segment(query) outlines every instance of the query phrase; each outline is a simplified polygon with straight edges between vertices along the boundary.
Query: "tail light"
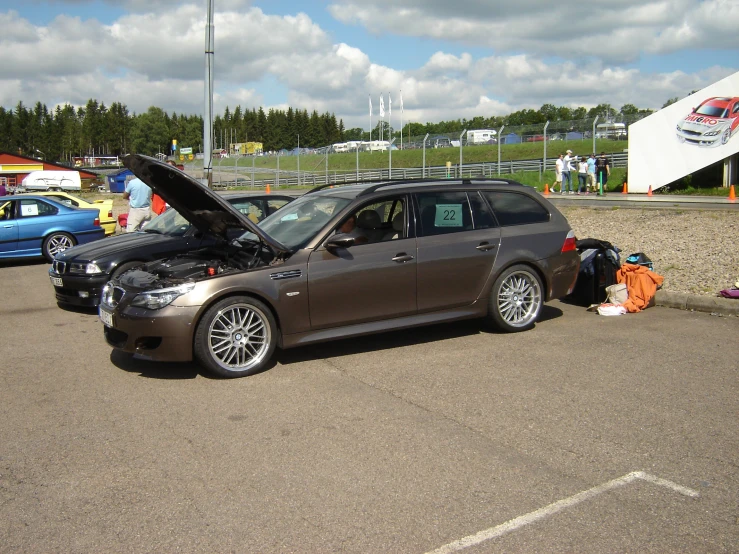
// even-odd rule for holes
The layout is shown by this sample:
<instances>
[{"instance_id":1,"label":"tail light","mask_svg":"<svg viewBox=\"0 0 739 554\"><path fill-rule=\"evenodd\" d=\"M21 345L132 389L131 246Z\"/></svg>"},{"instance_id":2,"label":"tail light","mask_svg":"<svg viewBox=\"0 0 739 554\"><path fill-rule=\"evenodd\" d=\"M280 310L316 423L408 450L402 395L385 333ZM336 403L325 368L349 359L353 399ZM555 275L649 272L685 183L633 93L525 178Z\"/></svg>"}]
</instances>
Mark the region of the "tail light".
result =
<instances>
[{"instance_id":1,"label":"tail light","mask_svg":"<svg viewBox=\"0 0 739 554\"><path fill-rule=\"evenodd\" d=\"M561 250L562 254L563 253L570 251L576 250L576 238L573 230L570 230L567 235Z\"/></svg>"},{"instance_id":2,"label":"tail light","mask_svg":"<svg viewBox=\"0 0 739 554\"><path fill-rule=\"evenodd\" d=\"M100 226L100 220L99 218L95 218L93 224L95 226Z\"/></svg>"},{"instance_id":3,"label":"tail light","mask_svg":"<svg viewBox=\"0 0 739 554\"><path fill-rule=\"evenodd\" d=\"M113 213L112 209L108 211L107 217L109 218L113 218Z\"/></svg>"}]
</instances>

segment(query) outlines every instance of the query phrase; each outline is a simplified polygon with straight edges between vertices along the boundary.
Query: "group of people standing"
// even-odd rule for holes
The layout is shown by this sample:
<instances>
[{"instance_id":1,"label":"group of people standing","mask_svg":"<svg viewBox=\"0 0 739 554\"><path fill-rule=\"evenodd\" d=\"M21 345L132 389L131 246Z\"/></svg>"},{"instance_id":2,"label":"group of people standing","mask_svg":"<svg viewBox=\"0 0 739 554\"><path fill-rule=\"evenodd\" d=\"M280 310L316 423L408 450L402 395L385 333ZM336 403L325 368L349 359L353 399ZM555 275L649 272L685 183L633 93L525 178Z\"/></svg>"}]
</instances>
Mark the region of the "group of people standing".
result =
<instances>
[{"instance_id":1,"label":"group of people standing","mask_svg":"<svg viewBox=\"0 0 739 554\"><path fill-rule=\"evenodd\" d=\"M574 156L572 150L567 150L564 154L560 154L555 164L555 182L550 191L555 192L558 184L561 194L575 194L573 188L576 175L578 181L576 194L580 195L582 191L587 195L592 188L592 193L598 193L600 183L605 187L610 173L610 164L604 151L597 159L594 153L587 158Z\"/></svg>"}]
</instances>

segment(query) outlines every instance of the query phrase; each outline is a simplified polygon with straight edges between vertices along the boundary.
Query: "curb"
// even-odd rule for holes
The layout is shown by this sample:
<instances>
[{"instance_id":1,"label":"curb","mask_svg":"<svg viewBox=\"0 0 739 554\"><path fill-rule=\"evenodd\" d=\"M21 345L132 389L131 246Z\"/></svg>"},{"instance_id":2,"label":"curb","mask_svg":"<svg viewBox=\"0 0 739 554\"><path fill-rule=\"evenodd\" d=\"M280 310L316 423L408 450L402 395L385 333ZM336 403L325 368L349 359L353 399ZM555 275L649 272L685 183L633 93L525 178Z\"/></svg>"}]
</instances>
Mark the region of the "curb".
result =
<instances>
[{"instance_id":1,"label":"curb","mask_svg":"<svg viewBox=\"0 0 739 554\"><path fill-rule=\"evenodd\" d=\"M714 297L692 294L671 292L660 290L655 293L655 305L660 306L686 310L698 311L726 316L739 316L739 300L720 297Z\"/></svg>"}]
</instances>

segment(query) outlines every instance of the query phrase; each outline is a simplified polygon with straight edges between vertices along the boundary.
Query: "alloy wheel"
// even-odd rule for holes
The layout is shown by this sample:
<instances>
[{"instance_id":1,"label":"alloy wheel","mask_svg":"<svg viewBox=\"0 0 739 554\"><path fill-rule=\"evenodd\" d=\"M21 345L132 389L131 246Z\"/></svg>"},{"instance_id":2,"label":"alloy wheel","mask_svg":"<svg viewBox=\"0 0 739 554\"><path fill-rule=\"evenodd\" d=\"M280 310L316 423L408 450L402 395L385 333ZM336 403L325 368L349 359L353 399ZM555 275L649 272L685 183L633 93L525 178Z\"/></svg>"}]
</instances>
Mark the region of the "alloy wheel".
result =
<instances>
[{"instance_id":1,"label":"alloy wheel","mask_svg":"<svg viewBox=\"0 0 739 554\"><path fill-rule=\"evenodd\" d=\"M498 293L498 311L502 319L509 325L513 327L524 327L533 321L537 316L542 302L541 291L538 279L528 271L516 271L507 276L501 284Z\"/></svg>"},{"instance_id":2,"label":"alloy wheel","mask_svg":"<svg viewBox=\"0 0 739 554\"><path fill-rule=\"evenodd\" d=\"M271 340L271 331L265 314L253 305L239 303L230 305L219 311L213 319L208 329L208 342L210 353L214 360L219 366L228 371L242 371L247 370L261 363L267 354Z\"/></svg>"}]
</instances>

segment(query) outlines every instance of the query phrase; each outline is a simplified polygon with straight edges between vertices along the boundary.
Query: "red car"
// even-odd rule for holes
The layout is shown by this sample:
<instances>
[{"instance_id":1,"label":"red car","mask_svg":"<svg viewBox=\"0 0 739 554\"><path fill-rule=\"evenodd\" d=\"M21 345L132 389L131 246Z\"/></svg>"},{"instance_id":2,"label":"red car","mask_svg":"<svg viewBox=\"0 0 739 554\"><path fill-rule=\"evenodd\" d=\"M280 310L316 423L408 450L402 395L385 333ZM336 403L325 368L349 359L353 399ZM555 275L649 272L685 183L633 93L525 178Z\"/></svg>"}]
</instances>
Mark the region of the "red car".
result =
<instances>
[{"instance_id":1,"label":"red car","mask_svg":"<svg viewBox=\"0 0 739 554\"><path fill-rule=\"evenodd\" d=\"M712 97L704 101L689 114L679 121L676 128L678 140L685 143L708 147L717 146L727 144L732 135L736 133L739 126L739 97Z\"/></svg>"}]
</instances>

